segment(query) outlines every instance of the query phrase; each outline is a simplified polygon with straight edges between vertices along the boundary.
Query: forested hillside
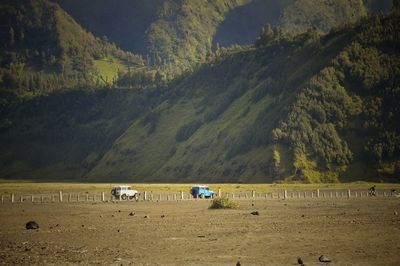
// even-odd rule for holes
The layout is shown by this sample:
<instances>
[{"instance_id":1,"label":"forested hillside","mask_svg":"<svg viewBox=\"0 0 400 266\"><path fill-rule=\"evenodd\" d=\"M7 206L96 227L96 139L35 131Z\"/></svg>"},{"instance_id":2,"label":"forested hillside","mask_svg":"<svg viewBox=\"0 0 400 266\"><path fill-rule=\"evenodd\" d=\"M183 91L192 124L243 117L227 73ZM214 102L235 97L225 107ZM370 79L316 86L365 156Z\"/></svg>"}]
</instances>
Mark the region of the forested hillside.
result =
<instances>
[{"instance_id":1,"label":"forested hillside","mask_svg":"<svg viewBox=\"0 0 400 266\"><path fill-rule=\"evenodd\" d=\"M265 27L254 46L222 48L209 55L204 63L174 79L138 90L121 87L114 90L82 91L64 92L31 99L16 98L13 94L4 94L0 111L3 123L0 134L1 150L1 176L11 178L83 178L90 181L120 180L142 182L156 181L161 182L277 182L333 182L355 180L373 180L398 181L400 169L400 131L396 121L399 116L400 78L399 30L400 14L397 8L388 15L379 14L364 17L361 21L336 28L325 34L314 28L300 34L287 34L281 27Z\"/></svg>"},{"instance_id":2,"label":"forested hillside","mask_svg":"<svg viewBox=\"0 0 400 266\"><path fill-rule=\"evenodd\" d=\"M113 76L117 74L117 68L124 69L135 66L140 66L144 64L141 58L129 52L124 52L106 40L95 37L90 33L81 28L76 22L57 5L43 0L9 0L0 2L0 37L2 41L0 45L0 88L6 89L23 94L40 94L68 88L102 86L111 84ZM115 70L110 74L110 68Z\"/></svg>"},{"instance_id":3,"label":"forested hillside","mask_svg":"<svg viewBox=\"0 0 400 266\"><path fill-rule=\"evenodd\" d=\"M186 0L153 0L149 1L133 0L121 0L116 6L112 1L106 0L93 1L87 0L78 1L60 0L55 0L80 23L89 30L100 36L104 35L125 49L142 54L149 64L155 66L162 66L170 73L179 73L205 61L212 51L216 50L219 46L228 47L236 44L247 45L252 44L263 26L270 24L274 26L281 26L284 32L300 33L305 31L310 27L315 27L320 30L326 32L331 28L345 23L354 22L366 14L368 10L387 10L391 0L370 0L366 1L358 0L343 1L329 0L283 0L279 1L269 0L218 0L208 1Z\"/></svg>"}]
</instances>

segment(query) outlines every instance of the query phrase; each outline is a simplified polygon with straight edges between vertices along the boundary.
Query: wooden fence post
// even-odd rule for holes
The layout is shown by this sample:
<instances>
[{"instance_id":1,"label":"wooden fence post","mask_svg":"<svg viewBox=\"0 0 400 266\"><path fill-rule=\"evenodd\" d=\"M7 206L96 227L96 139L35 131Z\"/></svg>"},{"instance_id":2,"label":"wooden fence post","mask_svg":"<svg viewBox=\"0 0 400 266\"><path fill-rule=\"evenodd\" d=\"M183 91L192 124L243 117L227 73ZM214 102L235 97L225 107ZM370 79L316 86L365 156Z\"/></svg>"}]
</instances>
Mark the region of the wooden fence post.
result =
<instances>
[{"instance_id":1,"label":"wooden fence post","mask_svg":"<svg viewBox=\"0 0 400 266\"><path fill-rule=\"evenodd\" d=\"M351 190L349 188L347 192L348 192L347 195L348 193L348 198L352 197L351 196Z\"/></svg>"},{"instance_id":2,"label":"wooden fence post","mask_svg":"<svg viewBox=\"0 0 400 266\"><path fill-rule=\"evenodd\" d=\"M184 193L185 192L181 191L181 200L185 199L184 198Z\"/></svg>"},{"instance_id":3,"label":"wooden fence post","mask_svg":"<svg viewBox=\"0 0 400 266\"><path fill-rule=\"evenodd\" d=\"M63 198L62 191L59 191L59 202L62 202L63 200Z\"/></svg>"},{"instance_id":4,"label":"wooden fence post","mask_svg":"<svg viewBox=\"0 0 400 266\"><path fill-rule=\"evenodd\" d=\"M70 194L69 192L68 198L68 202L71 202L72 196L71 192Z\"/></svg>"},{"instance_id":5,"label":"wooden fence post","mask_svg":"<svg viewBox=\"0 0 400 266\"><path fill-rule=\"evenodd\" d=\"M287 199L288 195L287 194L287 190L284 190L284 199Z\"/></svg>"},{"instance_id":6,"label":"wooden fence post","mask_svg":"<svg viewBox=\"0 0 400 266\"><path fill-rule=\"evenodd\" d=\"M102 192L102 202L105 202L105 192Z\"/></svg>"},{"instance_id":7,"label":"wooden fence post","mask_svg":"<svg viewBox=\"0 0 400 266\"><path fill-rule=\"evenodd\" d=\"M232 195L232 199L236 198L235 197L233 192Z\"/></svg>"},{"instance_id":8,"label":"wooden fence post","mask_svg":"<svg viewBox=\"0 0 400 266\"><path fill-rule=\"evenodd\" d=\"M4 202L4 196L2 194L1 199L3 205Z\"/></svg>"},{"instance_id":9,"label":"wooden fence post","mask_svg":"<svg viewBox=\"0 0 400 266\"><path fill-rule=\"evenodd\" d=\"M11 194L11 203L14 203L14 194Z\"/></svg>"},{"instance_id":10,"label":"wooden fence post","mask_svg":"<svg viewBox=\"0 0 400 266\"><path fill-rule=\"evenodd\" d=\"M334 192L330 191L330 198L333 198L333 193Z\"/></svg>"},{"instance_id":11,"label":"wooden fence post","mask_svg":"<svg viewBox=\"0 0 400 266\"><path fill-rule=\"evenodd\" d=\"M147 201L147 191L144 191L144 193L143 200L146 201Z\"/></svg>"},{"instance_id":12,"label":"wooden fence post","mask_svg":"<svg viewBox=\"0 0 400 266\"><path fill-rule=\"evenodd\" d=\"M24 197L23 199L23 195L21 195L20 197L20 201L22 204Z\"/></svg>"},{"instance_id":13,"label":"wooden fence post","mask_svg":"<svg viewBox=\"0 0 400 266\"><path fill-rule=\"evenodd\" d=\"M34 200L34 195L32 193L31 197L31 201L33 204Z\"/></svg>"},{"instance_id":14,"label":"wooden fence post","mask_svg":"<svg viewBox=\"0 0 400 266\"><path fill-rule=\"evenodd\" d=\"M252 194L252 198L256 197L255 196L255 191L253 189Z\"/></svg>"},{"instance_id":15,"label":"wooden fence post","mask_svg":"<svg viewBox=\"0 0 400 266\"><path fill-rule=\"evenodd\" d=\"M44 197L43 199L43 195L41 195L41 203L43 203Z\"/></svg>"},{"instance_id":16,"label":"wooden fence post","mask_svg":"<svg viewBox=\"0 0 400 266\"><path fill-rule=\"evenodd\" d=\"M317 188L316 197L319 198L320 194L319 188L318 190Z\"/></svg>"},{"instance_id":17,"label":"wooden fence post","mask_svg":"<svg viewBox=\"0 0 400 266\"><path fill-rule=\"evenodd\" d=\"M222 192L220 188L218 190L218 197L221 197L222 196Z\"/></svg>"}]
</instances>

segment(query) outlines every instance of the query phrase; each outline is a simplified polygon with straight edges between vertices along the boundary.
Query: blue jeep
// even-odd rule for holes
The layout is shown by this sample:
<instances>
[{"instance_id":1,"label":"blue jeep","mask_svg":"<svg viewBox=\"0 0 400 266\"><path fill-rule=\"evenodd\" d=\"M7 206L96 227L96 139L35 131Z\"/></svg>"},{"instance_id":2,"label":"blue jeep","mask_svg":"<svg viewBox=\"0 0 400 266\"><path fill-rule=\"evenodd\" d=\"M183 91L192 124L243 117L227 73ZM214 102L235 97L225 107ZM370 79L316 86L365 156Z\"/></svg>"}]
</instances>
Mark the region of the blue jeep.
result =
<instances>
[{"instance_id":1,"label":"blue jeep","mask_svg":"<svg viewBox=\"0 0 400 266\"><path fill-rule=\"evenodd\" d=\"M210 190L208 186L203 186L197 185L199 186L193 186L190 191L190 194L195 198L199 198L197 197L204 198L213 198L215 194L212 190Z\"/></svg>"}]
</instances>

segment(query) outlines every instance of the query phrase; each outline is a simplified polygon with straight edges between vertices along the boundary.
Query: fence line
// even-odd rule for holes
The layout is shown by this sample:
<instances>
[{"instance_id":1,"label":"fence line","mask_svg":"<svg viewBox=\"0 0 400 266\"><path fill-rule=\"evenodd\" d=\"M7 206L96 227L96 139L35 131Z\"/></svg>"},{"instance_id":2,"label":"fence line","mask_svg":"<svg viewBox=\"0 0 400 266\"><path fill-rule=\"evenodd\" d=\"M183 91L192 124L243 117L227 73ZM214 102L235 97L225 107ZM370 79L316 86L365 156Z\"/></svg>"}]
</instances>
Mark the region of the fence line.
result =
<instances>
[{"instance_id":1,"label":"fence line","mask_svg":"<svg viewBox=\"0 0 400 266\"><path fill-rule=\"evenodd\" d=\"M112 195L107 196L107 193L103 192L95 193L64 193L62 190L57 193L36 194L24 195L25 194L17 195L13 193L4 195L1 195L1 204L12 203L22 203L26 202L37 203L70 203L93 202L107 202L130 201L170 201L193 200L198 200L189 193L184 192L166 193L156 193L145 191L138 198L122 200L122 199L113 197ZM326 198L334 199L343 198L347 198L386 197L400 196L398 193L388 190L377 191L375 196L371 196L367 190L359 190L351 191L350 189L332 190L320 190L320 189L304 191L290 191L284 190L279 192L259 193L255 191L245 192L224 192L219 188L217 196L230 199L241 200L246 200L262 199L266 200L271 199L300 199L311 198L309 199Z\"/></svg>"}]
</instances>

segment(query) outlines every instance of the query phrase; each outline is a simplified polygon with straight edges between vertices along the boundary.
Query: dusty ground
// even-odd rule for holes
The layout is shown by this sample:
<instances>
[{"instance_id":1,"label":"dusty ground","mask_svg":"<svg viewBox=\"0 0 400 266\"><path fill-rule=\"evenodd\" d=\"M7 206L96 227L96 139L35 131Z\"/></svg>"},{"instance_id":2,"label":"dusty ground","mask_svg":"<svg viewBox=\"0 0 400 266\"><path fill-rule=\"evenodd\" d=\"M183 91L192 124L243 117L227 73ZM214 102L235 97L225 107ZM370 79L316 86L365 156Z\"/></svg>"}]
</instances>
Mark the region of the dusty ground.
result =
<instances>
[{"instance_id":1,"label":"dusty ground","mask_svg":"<svg viewBox=\"0 0 400 266\"><path fill-rule=\"evenodd\" d=\"M235 265L239 261L244 265L296 265L297 257L301 256L306 265L321 265L317 259L322 253L332 259L331 265L400 265L400 198L372 198L354 199L333 199L241 200L239 210L208 210L210 201L206 200L169 202L89 203L56 203L40 204L24 203L0 205L0 264L35 265L53 264L66 265L84 264L123 265ZM38 221L40 230L25 230L25 223L30 220ZM260 216L250 215L254 210L259 210ZM135 212L134 216L130 216L129 212Z\"/></svg>"}]
</instances>

